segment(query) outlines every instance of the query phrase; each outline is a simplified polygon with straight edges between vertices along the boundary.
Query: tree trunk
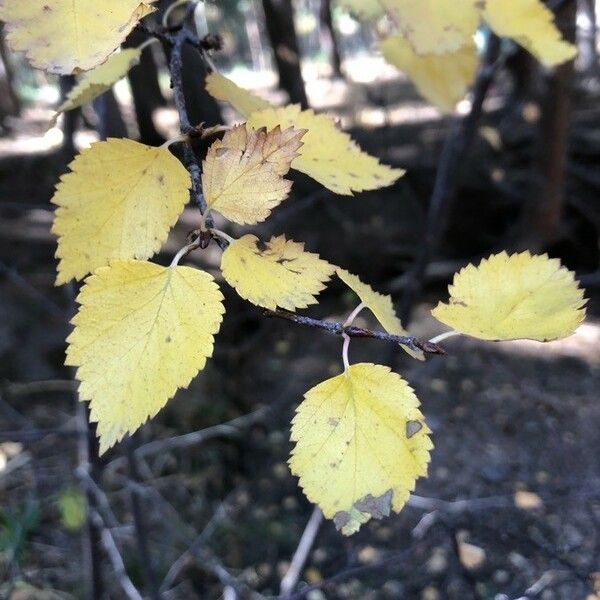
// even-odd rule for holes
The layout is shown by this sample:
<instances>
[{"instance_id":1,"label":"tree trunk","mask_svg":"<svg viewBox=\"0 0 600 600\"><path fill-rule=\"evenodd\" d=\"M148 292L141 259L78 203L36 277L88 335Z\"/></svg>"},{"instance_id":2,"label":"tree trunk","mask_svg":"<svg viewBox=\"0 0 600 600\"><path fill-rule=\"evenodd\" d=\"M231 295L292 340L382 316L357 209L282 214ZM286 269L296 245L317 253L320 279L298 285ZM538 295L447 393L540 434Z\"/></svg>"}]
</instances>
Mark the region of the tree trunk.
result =
<instances>
[{"instance_id":1,"label":"tree trunk","mask_svg":"<svg viewBox=\"0 0 600 600\"><path fill-rule=\"evenodd\" d=\"M320 9L320 36L323 44L329 55L334 77L342 77L341 64L341 57L337 43L333 23L331 5L331 0L321 0Z\"/></svg>"},{"instance_id":2,"label":"tree trunk","mask_svg":"<svg viewBox=\"0 0 600 600\"><path fill-rule=\"evenodd\" d=\"M268 33L273 50L279 77L280 87L288 93L290 102L299 104L304 108L309 107L301 71L300 54L294 24L293 9L291 0L263 0L263 5Z\"/></svg>"},{"instance_id":3,"label":"tree trunk","mask_svg":"<svg viewBox=\"0 0 600 600\"><path fill-rule=\"evenodd\" d=\"M544 250L558 238L564 203L564 189L568 139L571 111L571 89L574 61L570 61L557 67L545 80L545 88L541 116L539 123L537 144L533 168L533 187L531 198L527 203L523 211L521 246L536 252ZM567 40L575 41L576 5L574 1L563 5L557 16L557 22L561 24L562 32Z\"/></svg>"},{"instance_id":4,"label":"tree trunk","mask_svg":"<svg viewBox=\"0 0 600 600\"><path fill-rule=\"evenodd\" d=\"M131 88L141 142L153 146L161 145L166 139L156 130L153 118L154 111L167 105L160 87L158 79L158 70L150 47L145 49L142 53L140 63L132 68L129 72L128 77ZM123 47L137 47L149 37L145 34L134 30L127 39Z\"/></svg>"},{"instance_id":5,"label":"tree trunk","mask_svg":"<svg viewBox=\"0 0 600 600\"><path fill-rule=\"evenodd\" d=\"M105 140L110 137L115 138L123 138L127 137L127 129L123 119L119 105L115 97L113 89L111 88L95 99L93 103L94 109L98 118L98 123L96 128L100 139Z\"/></svg>"},{"instance_id":6,"label":"tree trunk","mask_svg":"<svg viewBox=\"0 0 600 600\"><path fill-rule=\"evenodd\" d=\"M0 122L2 122L6 116L15 116L19 114L20 110L20 103L13 87L13 74L12 69L6 49L3 32L3 27L0 23Z\"/></svg>"}]
</instances>

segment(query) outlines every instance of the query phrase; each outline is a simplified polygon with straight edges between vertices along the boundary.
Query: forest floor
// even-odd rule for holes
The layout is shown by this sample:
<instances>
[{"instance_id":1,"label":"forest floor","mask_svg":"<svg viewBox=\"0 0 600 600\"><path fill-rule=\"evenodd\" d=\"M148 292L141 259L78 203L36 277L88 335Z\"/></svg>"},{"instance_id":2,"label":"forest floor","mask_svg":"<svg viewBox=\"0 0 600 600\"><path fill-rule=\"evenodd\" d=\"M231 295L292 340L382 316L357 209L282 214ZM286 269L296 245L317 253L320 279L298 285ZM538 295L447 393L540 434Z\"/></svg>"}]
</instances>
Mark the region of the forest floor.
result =
<instances>
[{"instance_id":1,"label":"forest floor","mask_svg":"<svg viewBox=\"0 0 600 600\"><path fill-rule=\"evenodd\" d=\"M600 328L598 304L594 296L588 321L573 338L545 345L521 342L486 344L465 338L447 341L448 356L417 363L400 351L370 340L353 340L350 360L387 364L403 375L417 391L435 443L429 477L418 482L413 501L398 515L368 524L353 538L343 538L328 521L322 525L296 591L311 600L331 599L482 600L587 600L600 582L600 402ZM141 487L152 558L160 581L191 545L209 553L179 561L165 598L218 600L224 587L215 574L213 558L237 580L244 596L277 597L280 582L312 510L287 467L289 423L303 394L318 382L341 371L341 344L338 338L264 317L259 310L239 300L224 283L227 313L214 356L200 376L135 437L134 444L147 449L141 464ZM1 211L0 253L0 549L0 599L16 580L29 582L14 589L11 598L79 598L82 592L81 532L69 530L60 514L60 500L78 485L74 473L78 463L76 403L71 371L62 366L75 289L54 289L54 244L48 232L52 216L48 204L59 163L52 153L5 157L0 164ZM321 191L299 176L294 197L276 210L270 224L253 229L263 234L284 232L398 299L403 287L400 274L410 264L424 215L423 208L442 131L439 121L434 127L417 130L414 124L384 134L406 142L394 146L366 131L360 139L374 151L383 144L391 161L416 166L406 180L385 191L343 199ZM480 154L462 192L457 221L449 236L454 245L429 273L429 286L415 313L413 332L425 338L441 331L428 312L444 294L450 271L494 245L504 231L488 185L490 168ZM111 506L110 528L135 585L143 585L144 568L137 555L130 500L132 486L122 445L109 452L97 466L96 478ZM353 296L334 283L310 314L340 320L355 306ZM189 209L158 260L164 263L195 225L198 217ZM234 420L233 424L172 449L167 439ZM109 598L123 597L107 559L102 559ZM213 247L193 260L217 275L218 251ZM484 199L491 202L472 231L469 212ZM576 268L589 268L575 251L565 256ZM10 430L21 440L33 430L35 441L11 442ZM61 427L64 432L44 435L44 430Z\"/></svg>"}]
</instances>

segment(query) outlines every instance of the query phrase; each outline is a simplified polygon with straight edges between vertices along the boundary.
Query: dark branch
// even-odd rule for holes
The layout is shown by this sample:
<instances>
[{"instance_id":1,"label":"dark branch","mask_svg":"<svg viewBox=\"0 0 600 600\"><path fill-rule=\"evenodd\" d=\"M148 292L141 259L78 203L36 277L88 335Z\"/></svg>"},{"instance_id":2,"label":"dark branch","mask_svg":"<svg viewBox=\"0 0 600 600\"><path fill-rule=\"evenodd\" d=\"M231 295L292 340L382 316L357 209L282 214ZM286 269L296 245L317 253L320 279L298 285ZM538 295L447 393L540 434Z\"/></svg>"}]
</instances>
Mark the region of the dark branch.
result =
<instances>
[{"instance_id":1,"label":"dark branch","mask_svg":"<svg viewBox=\"0 0 600 600\"><path fill-rule=\"evenodd\" d=\"M264 309L263 314L270 317L275 317L284 319L300 325L320 329L335 335L362 338L372 338L408 347L414 351L420 350L427 354L438 355L446 355L445 350L437 344L426 341L422 341L412 336L401 336L375 331L353 326L344 326L343 323L332 321L315 319L284 310L279 309L273 310Z\"/></svg>"}]
</instances>

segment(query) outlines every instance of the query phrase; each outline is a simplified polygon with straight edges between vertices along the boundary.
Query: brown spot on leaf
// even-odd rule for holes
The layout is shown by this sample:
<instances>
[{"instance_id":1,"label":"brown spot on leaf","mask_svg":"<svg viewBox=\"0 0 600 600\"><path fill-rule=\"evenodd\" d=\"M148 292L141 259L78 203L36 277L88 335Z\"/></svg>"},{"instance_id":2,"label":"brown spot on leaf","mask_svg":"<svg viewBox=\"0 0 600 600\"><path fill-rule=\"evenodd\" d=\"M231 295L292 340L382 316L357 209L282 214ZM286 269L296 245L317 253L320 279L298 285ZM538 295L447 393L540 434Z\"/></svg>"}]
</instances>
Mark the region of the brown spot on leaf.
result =
<instances>
[{"instance_id":1,"label":"brown spot on leaf","mask_svg":"<svg viewBox=\"0 0 600 600\"><path fill-rule=\"evenodd\" d=\"M406 424L406 435L408 439L409 439L415 435L423 428L423 424L419 421L408 421Z\"/></svg>"}]
</instances>

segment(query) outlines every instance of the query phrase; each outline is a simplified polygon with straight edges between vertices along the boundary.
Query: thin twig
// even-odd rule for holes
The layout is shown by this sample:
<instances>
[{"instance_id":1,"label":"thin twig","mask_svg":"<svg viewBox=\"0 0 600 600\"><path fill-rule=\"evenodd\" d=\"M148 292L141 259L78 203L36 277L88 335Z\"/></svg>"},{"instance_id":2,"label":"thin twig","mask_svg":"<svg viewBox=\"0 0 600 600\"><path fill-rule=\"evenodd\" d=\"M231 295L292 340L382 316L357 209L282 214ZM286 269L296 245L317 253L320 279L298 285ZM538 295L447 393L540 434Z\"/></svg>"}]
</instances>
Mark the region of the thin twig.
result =
<instances>
[{"instance_id":1,"label":"thin twig","mask_svg":"<svg viewBox=\"0 0 600 600\"><path fill-rule=\"evenodd\" d=\"M315 507L301 537L300 541L291 561L290 566L282 579L280 589L280 596L286 598L292 593L297 584L311 549L314 543L324 517L322 512L318 506Z\"/></svg>"},{"instance_id":2,"label":"thin twig","mask_svg":"<svg viewBox=\"0 0 600 600\"><path fill-rule=\"evenodd\" d=\"M143 600L142 596L136 588L127 574L124 562L114 539L110 531L105 525L100 515L95 509L91 508L90 513L91 520L99 531L102 544L113 568L114 573L119 584L124 593L129 600Z\"/></svg>"},{"instance_id":3,"label":"thin twig","mask_svg":"<svg viewBox=\"0 0 600 600\"><path fill-rule=\"evenodd\" d=\"M317 319L301 315L288 311L279 309L275 310L268 310L266 308L263 312L266 316L284 319L300 325L320 329L335 335L359 338L370 338L405 346L414 351L420 350L427 354L438 355L446 355L445 350L437 344L420 340L413 336L400 336L353 326L349 326L345 327L343 323L333 321Z\"/></svg>"}]
</instances>

